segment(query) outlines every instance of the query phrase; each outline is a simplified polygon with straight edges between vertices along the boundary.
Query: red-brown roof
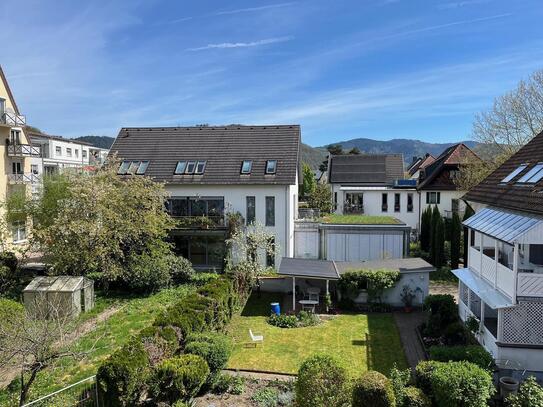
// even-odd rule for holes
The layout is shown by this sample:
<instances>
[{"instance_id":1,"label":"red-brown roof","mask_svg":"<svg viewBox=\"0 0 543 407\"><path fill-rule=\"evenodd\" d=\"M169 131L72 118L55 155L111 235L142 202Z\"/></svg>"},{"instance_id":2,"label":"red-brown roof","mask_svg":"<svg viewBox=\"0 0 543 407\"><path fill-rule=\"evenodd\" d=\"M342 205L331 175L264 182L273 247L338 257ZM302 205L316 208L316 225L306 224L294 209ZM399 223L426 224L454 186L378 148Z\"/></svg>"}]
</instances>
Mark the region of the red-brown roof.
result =
<instances>
[{"instance_id":1,"label":"red-brown roof","mask_svg":"<svg viewBox=\"0 0 543 407\"><path fill-rule=\"evenodd\" d=\"M530 213L532 214L543 215L543 178L534 184L518 183L517 181L538 163L543 161L543 132L534 138L493 172L479 184L470 190L462 199L488 205L499 208ZM528 164L527 168L512 178L510 182L505 183L500 182L522 164Z\"/></svg>"}]
</instances>

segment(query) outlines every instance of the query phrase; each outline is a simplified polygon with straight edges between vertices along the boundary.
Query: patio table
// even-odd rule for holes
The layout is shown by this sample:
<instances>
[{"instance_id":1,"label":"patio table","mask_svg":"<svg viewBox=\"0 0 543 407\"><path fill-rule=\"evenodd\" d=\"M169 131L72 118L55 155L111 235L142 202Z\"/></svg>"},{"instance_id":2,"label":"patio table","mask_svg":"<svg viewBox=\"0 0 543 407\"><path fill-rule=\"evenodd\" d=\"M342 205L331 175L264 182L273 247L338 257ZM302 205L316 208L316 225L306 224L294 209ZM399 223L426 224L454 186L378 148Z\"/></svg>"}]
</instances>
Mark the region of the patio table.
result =
<instances>
[{"instance_id":1,"label":"patio table","mask_svg":"<svg viewBox=\"0 0 543 407\"><path fill-rule=\"evenodd\" d=\"M318 301L310 300L301 300L298 302L302 305L302 309L304 310L308 309L312 311L314 314L315 310L315 306L318 305Z\"/></svg>"}]
</instances>

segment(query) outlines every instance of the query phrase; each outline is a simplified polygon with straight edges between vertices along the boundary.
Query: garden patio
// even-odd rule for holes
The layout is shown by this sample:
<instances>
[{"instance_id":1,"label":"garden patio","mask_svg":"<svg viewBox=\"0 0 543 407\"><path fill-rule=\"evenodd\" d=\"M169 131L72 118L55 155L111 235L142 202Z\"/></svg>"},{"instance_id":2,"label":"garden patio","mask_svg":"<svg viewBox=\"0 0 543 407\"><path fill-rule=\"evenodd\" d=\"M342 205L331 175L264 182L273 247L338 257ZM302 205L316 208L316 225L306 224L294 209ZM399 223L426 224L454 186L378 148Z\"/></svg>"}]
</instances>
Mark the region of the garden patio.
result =
<instances>
[{"instance_id":1,"label":"garden patio","mask_svg":"<svg viewBox=\"0 0 543 407\"><path fill-rule=\"evenodd\" d=\"M344 363L349 372L354 376L371 369L388 374L395 363L398 368L406 368L407 364L397 328L392 314L371 313L367 314L346 313L339 315L323 316L321 324L314 326L295 328L281 328L268 324L267 318L270 314L270 303L275 302L284 303L283 294L271 293L252 294L241 315L233 317L228 333L234 340L235 344L233 353L228 363L228 368L232 369L262 371L291 374L295 374L303 360L315 353L326 353L334 356ZM252 346L249 331L264 335L263 345Z\"/></svg>"}]
</instances>

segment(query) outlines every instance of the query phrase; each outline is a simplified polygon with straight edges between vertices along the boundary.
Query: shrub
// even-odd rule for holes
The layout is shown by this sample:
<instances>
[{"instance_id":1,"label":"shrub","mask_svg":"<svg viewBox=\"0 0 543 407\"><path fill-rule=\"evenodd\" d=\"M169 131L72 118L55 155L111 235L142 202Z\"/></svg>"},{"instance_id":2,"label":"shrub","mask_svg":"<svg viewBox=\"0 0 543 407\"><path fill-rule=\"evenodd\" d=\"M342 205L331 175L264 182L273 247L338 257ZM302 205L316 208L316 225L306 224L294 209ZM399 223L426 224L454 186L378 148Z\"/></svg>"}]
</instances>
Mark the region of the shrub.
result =
<instances>
[{"instance_id":1,"label":"shrub","mask_svg":"<svg viewBox=\"0 0 543 407\"><path fill-rule=\"evenodd\" d=\"M15 253L7 251L3 251L5 252L0 252L0 265L4 265L5 266L13 273L15 273L17 269L18 264L18 260Z\"/></svg>"},{"instance_id":2,"label":"shrub","mask_svg":"<svg viewBox=\"0 0 543 407\"><path fill-rule=\"evenodd\" d=\"M230 338L222 334L209 332L208 333L194 334L189 335L186 341L185 349L185 353L193 354L201 356L206 362L212 374L218 372L224 368L231 354L232 348L232 344Z\"/></svg>"},{"instance_id":3,"label":"shrub","mask_svg":"<svg viewBox=\"0 0 543 407\"><path fill-rule=\"evenodd\" d=\"M411 369L399 370L394 366L390 372L390 380L393 389L396 402L397 406L402 406L405 396L406 387L410 380L411 376Z\"/></svg>"},{"instance_id":4,"label":"shrub","mask_svg":"<svg viewBox=\"0 0 543 407\"><path fill-rule=\"evenodd\" d=\"M462 322L458 321L459 322L454 322L448 325L445 329L443 333L444 339L446 344L451 346L458 345L463 345L469 343L470 339L470 335L468 330Z\"/></svg>"},{"instance_id":5,"label":"shrub","mask_svg":"<svg viewBox=\"0 0 543 407\"><path fill-rule=\"evenodd\" d=\"M414 387L410 386L405 388L404 398L403 403L400 407L431 407L431 401L424 393L421 389Z\"/></svg>"},{"instance_id":6,"label":"shrub","mask_svg":"<svg viewBox=\"0 0 543 407\"><path fill-rule=\"evenodd\" d=\"M245 389L245 379L241 376L236 376L232 377L229 393L235 395L242 395Z\"/></svg>"},{"instance_id":7,"label":"shrub","mask_svg":"<svg viewBox=\"0 0 543 407\"><path fill-rule=\"evenodd\" d=\"M301 365L298 374L298 378L296 384L296 402L298 407L342 407L349 402L349 380L345 368L341 366L337 360L329 355L324 354L320 354L307 358Z\"/></svg>"},{"instance_id":8,"label":"shrub","mask_svg":"<svg viewBox=\"0 0 543 407\"><path fill-rule=\"evenodd\" d=\"M267 321L271 325L276 326L282 328L294 328L298 326L298 318L294 315L281 314L277 315L278 314L271 314Z\"/></svg>"},{"instance_id":9,"label":"shrub","mask_svg":"<svg viewBox=\"0 0 543 407\"><path fill-rule=\"evenodd\" d=\"M373 371L367 371L354 383L352 405L354 407L365 407L369 406L376 407L395 407L396 404L393 387L388 378L379 372Z\"/></svg>"},{"instance_id":10,"label":"shrub","mask_svg":"<svg viewBox=\"0 0 543 407\"><path fill-rule=\"evenodd\" d=\"M101 396L104 405L113 407L134 405L140 399L149 371L149 361L143 345L138 338L134 338L123 347L111 355L106 362L102 364L98 370L96 379Z\"/></svg>"},{"instance_id":11,"label":"shrub","mask_svg":"<svg viewBox=\"0 0 543 407\"><path fill-rule=\"evenodd\" d=\"M268 387L259 389L255 392L251 398L251 400L255 402L259 407L276 407L278 404L278 399L279 393L277 389Z\"/></svg>"},{"instance_id":12,"label":"shrub","mask_svg":"<svg viewBox=\"0 0 543 407\"><path fill-rule=\"evenodd\" d=\"M423 361L418 363L415 370L415 382L416 386L422 390L425 394L430 395L432 394L431 379L434 370L442 364L442 362L434 361Z\"/></svg>"},{"instance_id":13,"label":"shrub","mask_svg":"<svg viewBox=\"0 0 543 407\"><path fill-rule=\"evenodd\" d=\"M156 366L159 362L174 355L179 347L179 343L177 335L175 331L172 327L159 327L154 326L143 329L139 334L139 338L143 345L148 356L149 362L152 367Z\"/></svg>"},{"instance_id":14,"label":"shrub","mask_svg":"<svg viewBox=\"0 0 543 407\"><path fill-rule=\"evenodd\" d=\"M469 345L467 346L433 346L429 349L430 359L443 362L454 361L465 361L473 363L484 369L489 369L493 364L493 358L481 345Z\"/></svg>"},{"instance_id":15,"label":"shrub","mask_svg":"<svg viewBox=\"0 0 543 407\"><path fill-rule=\"evenodd\" d=\"M228 374L219 374L217 376L213 386L213 392L217 394L223 394L227 392L230 388L232 381L232 376Z\"/></svg>"},{"instance_id":16,"label":"shrub","mask_svg":"<svg viewBox=\"0 0 543 407\"><path fill-rule=\"evenodd\" d=\"M510 395L507 399L505 404L509 407L543 407L543 388L538 385L534 377L530 376L522 383L518 392L516 395Z\"/></svg>"},{"instance_id":17,"label":"shrub","mask_svg":"<svg viewBox=\"0 0 543 407\"><path fill-rule=\"evenodd\" d=\"M321 322L320 317L316 314L305 311L300 311L298 315L297 316L298 322L298 326L301 327L313 326L317 325Z\"/></svg>"},{"instance_id":18,"label":"shrub","mask_svg":"<svg viewBox=\"0 0 543 407\"><path fill-rule=\"evenodd\" d=\"M343 296L350 298L355 297L361 289L367 289L369 300L381 302L381 296L384 290L393 287L400 278L400 273L396 270L380 269L374 270L360 269L362 270L350 271L343 274L337 284L338 289L340 290Z\"/></svg>"},{"instance_id":19,"label":"shrub","mask_svg":"<svg viewBox=\"0 0 543 407\"><path fill-rule=\"evenodd\" d=\"M5 252L0 252L0 296L8 296L16 299L20 294L21 274L18 265L18 260L16 256L13 252L3 251Z\"/></svg>"},{"instance_id":20,"label":"shrub","mask_svg":"<svg viewBox=\"0 0 543 407\"><path fill-rule=\"evenodd\" d=\"M426 327L425 333L430 336L437 337L441 336L444 332L445 328L452 323L459 321L457 307L453 295L443 294L439 294L437 295L431 295L427 296L424 302L424 308L429 311L429 315Z\"/></svg>"},{"instance_id":21,"label":"shrub","mask_svg":"<svg viewBox=\"0 0 543 407\"><path fill-rule=\"evenodd\" d=\"M438 406L443 407L478 407L487 405L487 402L495 391L490 373L474 364L467 362L450 362L448 363L442 363L432 370L430 377L432 392L434 398Z\"/></svg>"},{"instance_id":22,"label":"shrub","mask_svg":"<svg viewBox=\"0 0 543 407\"><path fill-rule=\"evenodd\" d=\"M186 400L196 395L206 380L209 374L209 369L204 359L197 355L183 355L176 357L164 360L155 370L150 383L150 391L156 401L162 401L172 403L178 400Z\"/></svg>"},{"instance_id":23,"label":"shrub","mask_svg":"<svg viewBox=\"0 0 543 407\"><path fill-rule=\"evenodd\" d=\"M173 255L169 257L170 267L170 274L173 284L183 284L191 281L195 273L195 272L190 261L185 258L180 256Z\"/></svg>"}]
</instances>

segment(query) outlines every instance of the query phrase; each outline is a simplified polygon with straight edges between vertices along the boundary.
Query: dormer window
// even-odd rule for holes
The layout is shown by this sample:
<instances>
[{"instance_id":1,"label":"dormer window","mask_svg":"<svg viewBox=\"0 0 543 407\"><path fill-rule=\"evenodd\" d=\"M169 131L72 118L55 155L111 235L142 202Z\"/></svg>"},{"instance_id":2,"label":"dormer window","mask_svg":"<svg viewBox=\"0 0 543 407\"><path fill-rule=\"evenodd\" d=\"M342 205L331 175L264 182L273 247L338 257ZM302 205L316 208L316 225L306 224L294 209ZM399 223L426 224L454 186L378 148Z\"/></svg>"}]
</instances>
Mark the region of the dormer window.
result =
<instances>
[{"instance_id":1,"label":"dormer window","mask_svg":"<svg viewBox=\"0 0 543 407\"><path fill-rule=\"evenodd\" d=\"M185 161L178 161L176 168L174 172L175 175L180 175L184 173L187 165L187 162Z\"/></svg>"},{"instance_id":2,"label":"dormer window","mask_svg":"<svg viewBox=\"0 0 543 407\"><path fill-rule=\"evenodd\" d=\"M522 164L518 167L503 179L502 178L501 183L507 183L509 182L522 172L526 167L527 169L527 164Z\"/></svg>"},{"instance_id":3,"label":"dormer window","mask_svg":"<svg viewBox=\"0 0 543 407\"><path fill-rule=\"evenodd\" d=\"M196 166L196 161L188 161L187 164L185 171L185 174L193 174L195 170Z\"/></svg>"},{"instance_id":4,"label":"dormer window","mask_svg":"<svg viewBox=\"0 0 543 407\"><path fill-rule=\"evenodd\" d=\"M241 169L241 174L249 174L251 173L252 165L252 161L250 160L245 160L242 162Z\"/></svg>"},{"instance_id":5,"label":"dormer window","mask_svg":"<svg viewBox=\"0 0 543 407\"><path fill-rule=\"evenodd\" d=\"M265 173L268 174L274 174L276 173L277 165L277 160L268 160L266 164L266 169Z\"/></svg>"},{"instance_id":6,"label":"dormer window","mask_svg":"<svg viewBox=\"0 0 543 407\"><path fill-rule=\"evenodd\" d=\"M537 164L531 169L523 176L516 182L520 183L536 183L542 179L543 177L543 162L542 164L541 162Z\"/></svg>"},{"instance_id":7,"label":"dormer window","mask_svg":"<svg viewBox=\"0 0 543 407\"><path fill-rule=\"evenodd\" d=\"M206 161L198 161L196 165L195 174L203 174L205 170L206 165Z\"/></svg>"}]
</instances>

